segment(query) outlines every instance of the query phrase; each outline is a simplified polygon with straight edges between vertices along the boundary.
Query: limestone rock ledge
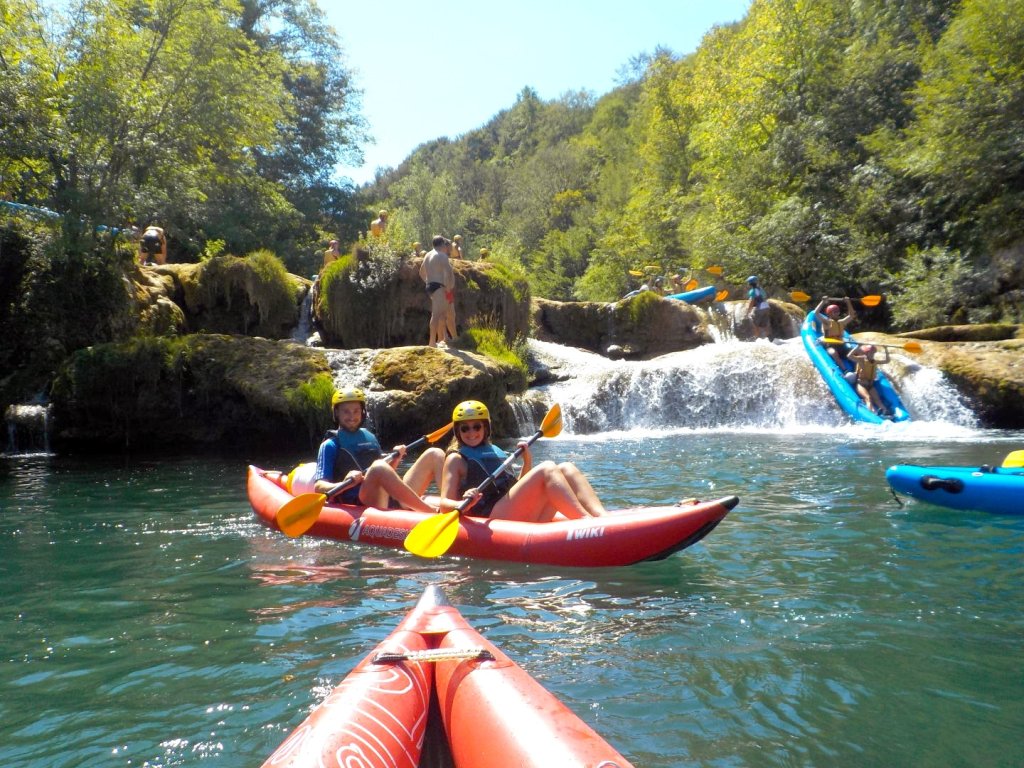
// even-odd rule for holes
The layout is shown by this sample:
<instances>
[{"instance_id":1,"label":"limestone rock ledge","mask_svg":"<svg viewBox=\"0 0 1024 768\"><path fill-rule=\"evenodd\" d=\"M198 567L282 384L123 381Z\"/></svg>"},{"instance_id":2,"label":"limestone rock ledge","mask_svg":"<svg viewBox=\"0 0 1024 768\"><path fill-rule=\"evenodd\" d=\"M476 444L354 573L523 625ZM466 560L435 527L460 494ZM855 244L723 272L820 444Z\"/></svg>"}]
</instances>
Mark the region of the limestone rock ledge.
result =
<instances>
[{"instance_id":1,"label":"limestone rock ledge","mask_svg":"<svg viewBox=\"0 0 1024 768\"><path fill-rule=\"evenodd\" d=\"M455 403L468 398L483 400L491 409L496 432L515 435L515 419L507 399L516 377L488 358L458 350L445 351L423 347L346 351L370 363L355 380L356 365L349 370L332 370L325 351L290 342L240 336L195 334L176 338L151 338L94 346L75 353L63 367L53 389L54 447L63 452L100 449L161 450L177 446L237 446L314 451L326 429L331 427L330 400L336 381L347 381L367 389L371 422L383 446L407 443L448 423Z\"/></svg>"},{"instance_id":2,"label":"limestone rock ledge","mask_svg":"<svg viewBox=\"0 0 1024 768\"><path fill-rule=\"evenodd\" d=\"M857 340L901 345L912 339L921 340L923 351L915 356L921 363L941 369L953 384L967 399L985 426L1002 429L1024 429L1024 325L997 325L945 326L897 335L870 333L854 334Z\"/></svg>"}]
</instances>

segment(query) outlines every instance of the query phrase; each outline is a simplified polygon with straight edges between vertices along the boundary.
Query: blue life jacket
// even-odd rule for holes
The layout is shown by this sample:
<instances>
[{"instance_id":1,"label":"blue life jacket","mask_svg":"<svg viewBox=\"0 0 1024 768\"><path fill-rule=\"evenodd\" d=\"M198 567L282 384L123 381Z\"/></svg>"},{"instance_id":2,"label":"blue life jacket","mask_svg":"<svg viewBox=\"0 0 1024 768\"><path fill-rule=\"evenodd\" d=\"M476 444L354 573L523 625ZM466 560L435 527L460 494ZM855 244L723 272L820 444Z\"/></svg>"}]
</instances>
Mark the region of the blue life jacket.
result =
<instances>
[{"instance_id":1,"label":"blue life jacket","mask_svg":"<svg viewBox=\"0 0 1024 768\"><path fill-rule=\"evenodd\" d=\"M479 487L509 456L506 452L490 443L484 443L476 447L461 445L457 452L467 461L467 472L463 487L459 489L460 497L467 489ZM494 505L507 494L518 479L511 468L506 468L483 492L482 497L478 503L471 507L467 514L479 517L488 517Z\"/></svg>"},{"instance_id":2,"label":"blue life jacket","mask_svg":"<svg viewBox=\"0 0 1024 768\"><path fill-rule=\"evenodd\" d=\"M340 482L352 470L366 471L375 460L381 457L382 451L377 438L363 427L353 431L341 429L328 431L318 453L317 471L314 480L322 479L331 482ZM347 504L359 504L359 485L346 490L335 499Z\"/></svg>"}]
</instances>

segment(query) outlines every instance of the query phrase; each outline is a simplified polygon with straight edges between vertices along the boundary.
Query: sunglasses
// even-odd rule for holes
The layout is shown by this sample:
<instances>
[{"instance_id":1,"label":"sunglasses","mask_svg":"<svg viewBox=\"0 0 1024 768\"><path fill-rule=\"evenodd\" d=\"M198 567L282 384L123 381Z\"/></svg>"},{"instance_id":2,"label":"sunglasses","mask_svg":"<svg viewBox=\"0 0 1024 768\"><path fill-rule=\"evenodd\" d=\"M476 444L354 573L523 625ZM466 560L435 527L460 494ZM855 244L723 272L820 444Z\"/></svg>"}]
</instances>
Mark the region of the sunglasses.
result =
<instances>
[{"instance_id":1,"label":"sunglasses","mask_svg":"<svg viewBox=\"0 0 1024 768\"><path fill-rule=\"evenodd\" d=\"M477 423L473 424L460 424L459 428L459 432L463 434L473 431L475 432L483 430L484 426L483 423Z\"/></svg>"}]
</instances>

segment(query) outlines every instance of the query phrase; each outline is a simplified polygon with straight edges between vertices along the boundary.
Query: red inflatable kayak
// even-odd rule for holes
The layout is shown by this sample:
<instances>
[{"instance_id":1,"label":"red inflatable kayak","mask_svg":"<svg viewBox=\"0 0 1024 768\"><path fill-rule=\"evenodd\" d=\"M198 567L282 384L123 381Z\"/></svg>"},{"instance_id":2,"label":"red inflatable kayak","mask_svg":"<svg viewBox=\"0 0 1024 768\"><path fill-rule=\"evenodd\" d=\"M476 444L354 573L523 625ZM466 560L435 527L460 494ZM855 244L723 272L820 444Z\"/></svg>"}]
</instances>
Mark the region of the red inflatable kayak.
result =
<instances>
[{"instance_id":1,"label":"red inflatable kayak","mask_svg":"<svg viewBox=\"0 0 1024 768\"><path fill-rule=\"evenodd\" d=\"M633 765L528 674L472 628L436 586L429 586L415 608L328 696L263 764L263 768L412 768L422 765L453 765L463 768L492 768L496 766L580 768L629 768Z\"/></svg>"},{"instance_id":2,"label":"red inflatable kayak","mask_svg":"<svg viewBox=\"0 0 1024 768\"><path fill-rule=\"evenodd\" d=\"M739 501L735 495L712 501L661 507L641 507L617 511L607 517L532 523L461 516L458 535L447 554L495 560L586 567L617 566L662 559L699 541L711 531ZM400 548L410 530L429 515L419 512L337 504L324 506L317 521L308 532L310 536ZM275 513L293 497L286 487L287 475L250 466L248 476L248 496L254 512L269 527L276 528Z\"/></svg>"}]
</instances>

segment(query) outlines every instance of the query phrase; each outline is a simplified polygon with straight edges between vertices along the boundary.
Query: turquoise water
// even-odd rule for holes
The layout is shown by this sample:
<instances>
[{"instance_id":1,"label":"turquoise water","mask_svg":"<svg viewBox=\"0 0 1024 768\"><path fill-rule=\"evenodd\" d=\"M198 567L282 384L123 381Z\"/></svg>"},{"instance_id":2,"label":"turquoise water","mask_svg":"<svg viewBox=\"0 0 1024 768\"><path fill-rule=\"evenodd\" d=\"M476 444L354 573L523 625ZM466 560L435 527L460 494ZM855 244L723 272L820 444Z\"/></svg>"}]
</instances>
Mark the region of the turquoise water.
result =
<instances>
[{"instance_id":1,"label":"turquoise water","mask_svg":"<svg viewBox=\"0 0 1024 768\"><path fill-rule=\"evenodd\" d=\"M440 584L465 617L639 766L1024 765L1024 518L948 511L909 500L899 507L883 479L891 462L989 464L1024 444L1024 436L970 430L881 432L822 429L805 433L735 430L564 437L536 445L536 456L576 461L592 478L609 507L738 493L741 503L705 541L665 561L618 569L581 571L445 559L427 562L398 551L285 538L256 524L243 493L246 463L285 468L303 458L255 456L80 461L42 457L0 457L0 764L6 766L257 766L318 701L397 623L428 584Z\"/></svg>"}]
</instances>

